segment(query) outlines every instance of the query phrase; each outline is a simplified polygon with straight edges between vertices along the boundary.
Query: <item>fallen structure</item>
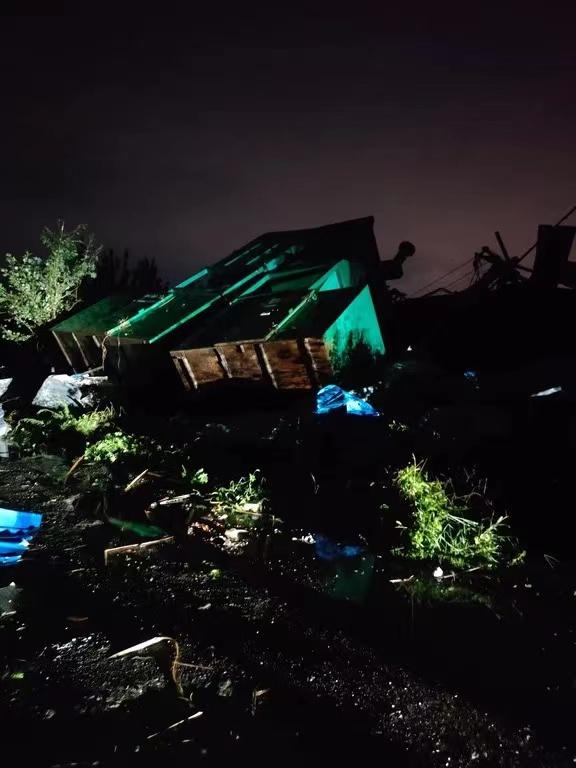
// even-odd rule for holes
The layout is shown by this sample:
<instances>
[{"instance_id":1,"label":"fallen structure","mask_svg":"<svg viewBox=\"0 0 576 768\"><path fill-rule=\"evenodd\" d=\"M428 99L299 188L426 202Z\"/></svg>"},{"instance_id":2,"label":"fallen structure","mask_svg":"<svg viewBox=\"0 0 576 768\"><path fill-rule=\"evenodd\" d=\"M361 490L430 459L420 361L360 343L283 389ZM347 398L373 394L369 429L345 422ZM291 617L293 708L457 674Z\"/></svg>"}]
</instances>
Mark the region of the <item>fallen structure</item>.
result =
<instances>
[{"instance_id":1,"label":"fallen structure","mask_svg":"<svg viewBox=\"0 0 576 768\"><path fill-rule=\"evenodd\" d=\"M265 234L213 265L200 270L161 297L111 297L68 318L52 330L69 364L76 372L103 365L107 373L124 384L150 383L150 377L161 378L177 370L187 390L226 380L262 382L280 389L311 389L325 384L353 346L361 342L375 354L384 354L385 344L370 286L371 279L377 274L380 263L371 217L316 228Z\"/></svg>"},{"instance_id":2,"label":"fallen structure","mask_svg":"<svg viewBox=\"0 0 576 768\"><path fill-rule=\"evenodd\" d=\"M108 331L147 307L156 303L160 297L156 295L147 295L140 297L132 293L123 293L107 297L89 306L65 319L52 328L52 332L63 354L71 368L77 373L102 366L103 347Z\"/></svg>"}]
</instances>

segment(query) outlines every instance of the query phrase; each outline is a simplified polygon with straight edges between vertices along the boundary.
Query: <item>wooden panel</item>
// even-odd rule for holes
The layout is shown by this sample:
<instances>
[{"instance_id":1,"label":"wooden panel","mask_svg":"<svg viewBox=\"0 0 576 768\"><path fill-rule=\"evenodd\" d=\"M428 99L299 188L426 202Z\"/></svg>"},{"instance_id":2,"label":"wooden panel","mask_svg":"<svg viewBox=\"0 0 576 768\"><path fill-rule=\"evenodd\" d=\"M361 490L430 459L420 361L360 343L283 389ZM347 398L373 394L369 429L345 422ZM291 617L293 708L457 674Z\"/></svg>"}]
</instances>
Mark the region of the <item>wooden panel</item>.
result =
<instances>
[{"instance_id":1,"label":"wooden panel","mask_svg":"<svg viewBox=\"0 0 576 768\"><path fill-rule=\"evenodd\" d=\"M102 354L101 344L97 344L94 339L96 338L91 335L72 334L81 353L85 364L84 370L94 369L102 365Z\"/></svg>"},{"instance_id":2,"label":"wooden panel","mask_svg":"<svg viewBox=\"0 0 576 768\"><path fill-rule=\"evenodd\" d=\"M189 391L196 389L197 385L194 375L186 358L185 354L181 353L171 352L171 356L185 389Z\"/></svg>"},{"instance_id":3,"label":"wooden panel","mask_svg":"<svg viewBox=\"0 0 576 768\"><path fill-rule=\"evenodd\" d=\"M323 385L332 379L332 369L323 339L307 338L260 342L248 341L218 344L214 347L173 351L171 355L186 389L191 389L225 379L260 381L264 384L272 385L278 389L296 389L307 390Z\"/></svg>"},{"instance_id":4,"label":"wooden panel","mask_svg":"<svg viewBox=\"0 0 576 768\"><path fill-rule=\"evenodd\" d=\"M311 362L303 345L296 340L279 340L264 342L259 345L268 373L273 384L278 389L312 389L315 385L314 376L311 370Z\"/></svg>"},{"instance_id":5,"label":"wooden panel","mask_svg":"<svg viewBox=\"0 0 576 768\"><path fill-rule=\"evenodd\" d=\"M305 338L304 343L305 349L310 359L316 385L323 386L332 380L333 376L333 370L330 362L325 344L322 339L310 338Z\"/></svg>"},{"instance_id":6,"label":"wooden panel","mask_svg":"<svg viewBox=\"0 0 576 768\"><path fill-rule=\"evenodd\" d=\"M191 371L196 387L227 378L227 374L220 361L220 359L216 351L213 347L181 351L177 355L184 358Z\"/></svg>"},{"instance_id":7,"label":"wooden panel","mask_svg":"<svg viewBox=\"0 0 576 768\"><path fill-rule=\"evenodd\" d=\"M87 367L83 358L81 351L72 334L67 332L53 332L52 332L63 354L71 368L76 372L80 372L86 370Z\"/></svg>"},{"instance_id":8,"label":"wooden panel","mask_svg":"<svg viewBox=\"0 0 576 768\"><path fill-rule=\"evenodd\" d=\"M250 342L227 344L217 344L215 347L221 358L221 363L226 369L229 377L234 379L251 380L259 380L263 378L263 373L257 353L255 344Z\"/></svg>"}]
</instances>

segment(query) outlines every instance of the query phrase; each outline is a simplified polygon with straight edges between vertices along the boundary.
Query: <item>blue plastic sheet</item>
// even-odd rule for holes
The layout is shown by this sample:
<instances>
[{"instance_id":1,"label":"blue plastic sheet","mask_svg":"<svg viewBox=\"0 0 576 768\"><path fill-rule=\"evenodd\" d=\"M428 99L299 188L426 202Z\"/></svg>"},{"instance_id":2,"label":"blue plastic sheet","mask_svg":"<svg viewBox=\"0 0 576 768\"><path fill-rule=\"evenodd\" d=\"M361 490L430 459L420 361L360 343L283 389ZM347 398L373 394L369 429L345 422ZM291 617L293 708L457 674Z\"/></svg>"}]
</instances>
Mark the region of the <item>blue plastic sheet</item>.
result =
<instances>
[{"instance_id":1,"label":"blue plastic sheet","mask_svg":"<svg viewBox=\"0 0 576 768\"><path fill-rule=\"evenodd\" d=\"M316 414L324 414L343 409L350 415L365 416L375 417L380 415L378 411L366 401L347 391L336 385L329 385L321 389L317 394Z\"/></svg>"},{"instance_id":2,"label":"blue plastic sheet","mask_svg":"<svg viewBox=\"0 0 576 768\"><path fill-rule=\"evenodd\" d=\"M350 545L345 545L338 543L326 536L321 534L313 534L315 553L320 559L332 561L342 558L355 557L359 556L364 552L364 548L360 546Z\"/></svg>"},{"instance_id":3,"label":"blue plastic sheet","mask_svg":"<svg viewBox=\"0 0 576 768\"><path fill-rule=\"evenodd\" d=\"M28 547L30 539L34 536L42 521L42 515L37 513L16 511L8 509L0 508L0 565L11 565L18 562Z\"/></svg>"}]
</instances>

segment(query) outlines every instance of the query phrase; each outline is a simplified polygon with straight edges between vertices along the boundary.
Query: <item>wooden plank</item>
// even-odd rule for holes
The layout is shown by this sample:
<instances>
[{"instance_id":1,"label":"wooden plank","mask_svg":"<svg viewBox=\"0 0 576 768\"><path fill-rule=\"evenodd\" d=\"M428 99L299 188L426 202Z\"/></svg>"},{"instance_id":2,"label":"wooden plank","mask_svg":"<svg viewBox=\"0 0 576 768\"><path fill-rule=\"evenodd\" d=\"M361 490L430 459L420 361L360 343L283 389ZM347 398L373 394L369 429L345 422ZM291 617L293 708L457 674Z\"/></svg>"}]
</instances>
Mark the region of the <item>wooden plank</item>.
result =
<instances>
[{"instance_id":1,"label":"wooden plank","mask_svg":"<svg viewBox=\"0 0 576 768\"><path fill-rule=\"evenodd\" d=\"M303 340L306 351L309 356L315 382L319 386L323 386L332 380L333 376L333 371L325 344L323 339L311 338L306 338Z\"/></svg>"},{"instance_id":2,"label":"wooden plank","mask_svg":"<svg viewBox=\"0 0 576 768\"><path fill-rule=\"evenodd\" d=\"M304 390L313 388L316 384L310 373L310 363L298 340L291 339L262 342L259 347L272 383L278 389Z\"/></svg>"},{"instance_id":3,"label":"wooden plank","mask_svg":"<svg viewBox=\"0 0 576 768\"><path fill-rule=\"evenodd\" d=\"M75 366L71 355L68 349L64 338L64 334L58 333L52 330L52 333L62 353L66 359L70 367L75 371Z\"/></svg>"},{"instance_id":4,"label":"wooden plank","mask_svg":"<svg viewBox=\"0 0 576 768\"><path fill-rule=\"evenodd\" d=\"M226 367L229 377L233 379L250 380L261 380L263 377L263 372L258 357L255 344L252 342L241 342L237 343L224 343L215 345L216 350L220 353L222 364Z\"/></svg>"},{"instance_id":5,"label":"wooden plank","mask_svg":"<svg viewBox=\"0 0 576 768\"><path fill-rule=\"evenodd\" d=\"M73 332L71 335L79 350L85 365L85 369L90 368L91 364L81 343L78 338L78 336Z\"/></svg>"},{"instance_id":6,"label":"wooden plank","mask_svg":"<svg viewBox=\"0 0 576 768\"><path fill-rule=\"evenodd\" d=\"M189 367L197 387L206 384L215 382L227 378L227 374L221 363L216 350L212 347L187 350L183 350L178 354L183 357Z\"/></svg>"},{"instance_id":7,"label":"wooden plank","mask_svg":"<svg viewBox=\"0 0 576 768\"><path fill-rule=\"evenodd\" d=\"M185 389L189 391L197 389L197 384L196 380L184 353L174 352L170 352L171 356L176 367L178 374L179 374Z\"/></svg>"},{"instance_id":8,"label":"wooden plank","mask_svg":"<svg viewBox=\"0 0 576 768\"><path fill-rule=\"evenodd\" d=\"M278 389L296 389L307 390L323 385L332 378L332 369L324 341L317 338L271 340L267 341L242 341L235 343L220 343L213 347L173 351L171 355L187 390L225 379L246 380L271 384Z\"/></svg>"}]
</instances>

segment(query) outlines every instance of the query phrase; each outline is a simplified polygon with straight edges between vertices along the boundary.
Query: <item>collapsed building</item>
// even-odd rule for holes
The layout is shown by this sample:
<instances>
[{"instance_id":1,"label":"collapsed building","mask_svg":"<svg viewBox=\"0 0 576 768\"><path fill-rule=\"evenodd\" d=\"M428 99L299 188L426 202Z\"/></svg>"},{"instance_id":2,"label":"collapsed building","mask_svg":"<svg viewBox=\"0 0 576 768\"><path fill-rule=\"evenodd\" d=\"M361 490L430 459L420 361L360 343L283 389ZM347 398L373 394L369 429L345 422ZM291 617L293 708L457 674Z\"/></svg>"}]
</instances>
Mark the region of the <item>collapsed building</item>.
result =
<instances>
[{"instance_id":1,"label":"collapsed building","mask_svg":"<svg viewBox=\"0 0 576 768\"><path fill-rule=\"evenodd\" d=\"M223 259L200 270L162 295L120 294L108 297L70 316L51 329L70 367L78 373L103 366L108 377L129 387L172 382L190 392L224 383L262 384L281 390L310 390L327 384L360 344L372 356L401 354L407 349L449 367L502 366L514 360L527 361L535 357L572 354L571 319L576 311L576 276L573 249L576 227L540 225L536 244L523 255L511 258L498 232L499 253L485 247L461 265L471 280L464 290L437 289L396 303L386 281L398 277L403 260L414 252L412 244L404 242L393 261L380 261L371 216L316 228L266 233ZM521 262L534 250L536 255L531 269Z\"/></svg>"},{"instance_id":2,"label":"collapsed building","mask_svg":"<svg viewBox=\"0 0 576 768\"><path fill-rule=\"evenodd\" d=\"M202 269L161 296L120 295L106 298L59 323L51 329L70 367L77 373L101 366L113 379L129 385L173 375L176 370L185 389L192 391L215 382L238 381L269 384L277 389L311 389L326 383L354 346L363 343L375 356L386 352L379 296L373 294L381 264L373 231L372 216L316 228L264 234L215 264Z\"/></svg>"}]
</instances>

